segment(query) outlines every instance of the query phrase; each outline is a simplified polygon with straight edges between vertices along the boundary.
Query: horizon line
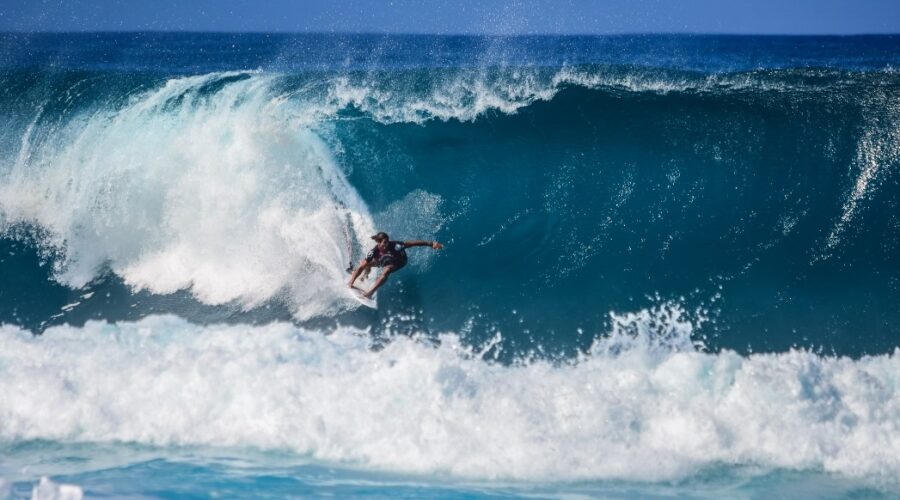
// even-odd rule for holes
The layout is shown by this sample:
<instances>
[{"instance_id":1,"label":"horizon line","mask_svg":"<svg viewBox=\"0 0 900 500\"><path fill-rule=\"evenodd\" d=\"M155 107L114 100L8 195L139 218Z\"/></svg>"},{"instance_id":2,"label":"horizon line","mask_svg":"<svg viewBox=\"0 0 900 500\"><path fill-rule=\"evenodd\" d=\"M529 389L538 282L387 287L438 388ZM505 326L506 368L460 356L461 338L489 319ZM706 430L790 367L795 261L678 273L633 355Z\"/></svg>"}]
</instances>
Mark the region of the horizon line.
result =
<instances>
[{"instance_id":1,"label":"horizon line","mask_svg":"<svg viewBox=\"0 0 900 500\"><path fill-rule=\"evenodd\" d=\"M127 29L129 30L0 30L0 34L33 35L53 34L78 35L101 34L179 34L262 35L347 35L370 36L423 36L446 37L559 37L604 37L627 36L714 36L737 37L831 37L839 38L891 36L900 36L900 32L819 33L751 33L686 31L682 32L660 31L640 31L597 33L512 33L506 34L496 33L448 32L403 32L381 31L341 31L337 30L325 31L320 30L296 31L281 30L277 31L266 31L248 30L244 31L212 30L171 30L167 29L155 30Z\"/></svg>"}]
</instances>

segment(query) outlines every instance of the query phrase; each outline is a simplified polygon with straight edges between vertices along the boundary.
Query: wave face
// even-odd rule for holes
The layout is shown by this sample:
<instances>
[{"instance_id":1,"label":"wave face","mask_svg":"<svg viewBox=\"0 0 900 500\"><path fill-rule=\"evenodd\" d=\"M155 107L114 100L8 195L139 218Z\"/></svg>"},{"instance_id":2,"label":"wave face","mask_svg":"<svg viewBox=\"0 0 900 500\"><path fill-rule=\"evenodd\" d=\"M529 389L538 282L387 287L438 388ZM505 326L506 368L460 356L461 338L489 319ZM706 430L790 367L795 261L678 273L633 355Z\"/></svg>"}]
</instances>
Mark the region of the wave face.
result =
<instances>
[{"instance_id":1,"label":"wave face","mask_svg":"<svg viewBox=\"0 0 900 500\"><path fill-rule=\"evenodd\" d=\"M891 351L897 337L898 268L898 77L890 67L859 72L860 56L846 58L848 67L781 68L781 39L769 40L771 69L714 72L664 67L672 61L657 56L669 39L646 40L631 56L642 62L656 54L660 67L587 63L550 66L527 64L553 53L551 40L493 43L439 38L427 47L451 50L456 67L405 54L422 39L393 41L394 65L350 60L345 68L303 66L282 54L272 64L292 71L229 71L173 76L169 67L151 71L161 41L152 35L129 68L108 70L90 57L65 56L53 72L12 64L3 74L3 113L11 124L2 135L0 214L10 280L2 317L35 330L64 321L79 324L90 318L133 319L164 310L201 322L288 320L434 332L465 329L481 342L497 331L517 332L519 353L538 347L572 354L590 345L590 333L609 329L608 311L648 307L660 300L679 299L689 310L705 311L710 346L750 351L806 346L851 355ZM381 293L379 312L358 311L342 289L347 263L362 256L376 227L404 239L444 239L450 243L448 252L413 251L413 263ZM869 41L870 65L895 39ZM721 70L753 63L725 50ZM573 49L563 43L555 54L562 61ZM689 54L694 39L683 39L681 50ZM52 42L31 40L49 54ZM748 39L747 53L766 40ZM588 56L604 43L585 43ZM840 54L821 58L824 67ZM699 64L685 56L688 69Z\"/></svg>"},{"instance_id":2,"label":"wave face","mask_svg":"<svg viewBox=\"0 0 900 500\"><path fill-rule=\"evenodd\" d=\"M514 38L154 34L4 35L0 39L0 240L0 404L0 442L125 443L154 446L227 446L277 450L372 469L480 479L691 481L716 468L811 471L887 482L900 471L896 441L900 276L900 86L898 37L532 37ZM362 309L345 291L346 265L361 258L381 229L398 239L440 240L446 250L410 249L410 263L378 293L378 310Z\"/></svg>"}]
</instances>

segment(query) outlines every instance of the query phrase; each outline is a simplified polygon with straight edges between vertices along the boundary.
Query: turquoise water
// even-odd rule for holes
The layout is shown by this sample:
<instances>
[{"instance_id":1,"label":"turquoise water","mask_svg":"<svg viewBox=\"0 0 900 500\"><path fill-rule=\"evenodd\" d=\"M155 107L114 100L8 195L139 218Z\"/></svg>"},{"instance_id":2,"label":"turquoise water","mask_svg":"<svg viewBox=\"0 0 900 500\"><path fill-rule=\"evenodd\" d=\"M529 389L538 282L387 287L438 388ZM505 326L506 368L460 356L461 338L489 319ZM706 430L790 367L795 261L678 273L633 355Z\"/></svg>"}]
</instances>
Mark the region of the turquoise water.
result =
<instances>
[{"instance_id":1,"label":"turquoise water","mask_svg":"<svg viewBox=\"0 0 900 500\"><path fill-rule=\"evenodd\" d=\"M183 497L385 496L842 497L896 496L900 465L899 264L900 40L896 37L639 36L506 38L345 35L103 34L39 35L3 34L0 42L0 225L0 493L27 497L46 475L39 497L66 483L88 496ZM347 262L360 260L379 229L398 239L440 240L445 250L410 249L410 264L378 292L378 310L361 309L345 290Z\"/></svg>"},{"instance_id":2,"label":"turquoise water","mask_svg":"<svg viewBox=\"0 0 900 500\"><path fill-rule=\"evenodd\" d=\"M548 498L668 498L675 496L690 498L768 498L780 496L795 498L889 498L895 493L860 481L836 479L820 473L776 472L757 469L712 468L689 480L669 483L632 483L619 481L547 483L461 480L447 477L426 477L349 469L311 463L290 454L264 453L244 450L200 449L157 449L128 446L71 446L64 449L45 443L26 443L13 453L13 461L28 462L30 469L41 474L53 474L59 484L79 484L90 497L217 498L307 498L311 497L460 498L511 498L525 497ZM15 497L30 497L35 485L29 481L9 481L8 492ZM93 469L90 473L70 473L72 469L84 468L84 461Z\"/></svg>"}]
</instances>

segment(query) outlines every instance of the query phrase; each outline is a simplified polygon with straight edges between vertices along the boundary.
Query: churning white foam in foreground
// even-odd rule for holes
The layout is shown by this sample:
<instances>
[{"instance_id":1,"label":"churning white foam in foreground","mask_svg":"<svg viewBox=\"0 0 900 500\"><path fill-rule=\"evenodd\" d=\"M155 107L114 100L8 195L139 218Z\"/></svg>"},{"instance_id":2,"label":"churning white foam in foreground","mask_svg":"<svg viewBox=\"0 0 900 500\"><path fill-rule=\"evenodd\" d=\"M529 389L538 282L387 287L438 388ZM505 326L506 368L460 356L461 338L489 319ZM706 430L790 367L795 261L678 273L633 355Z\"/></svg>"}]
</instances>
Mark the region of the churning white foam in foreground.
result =
<instances>
[{"instance_id":1,"label":"churning white foam in foreground","mask_svg":"<svg viewBox=\"0 0 900 500\"><path fill-rule=\"evenodd\" d=\"M572 363L524 362L510 366L484 360L482 352L465 347L457 336L447 333L437 344L398 336L381 350L373 350L366 333L343 327L327 334L299 329L289 324L196 326L173 316L150 317L135 323L89 323L83 328L55 326L39 337L9 325L0 331L0 440L121 441L160 445L250 446L265 449L288 449L317 459L372 469L443 474L469 478L667 480L688 477L705 468L724 464L825 471L890 481L900 475L900 353L858 359L830 358L802 351L744 357L729 351L716 354L698 352L690 340L691 327L676 307L613 317L616 330L596 342L591 351Z\"/></svg>"},{"instance_id":2,"label":"churning white foam in foreground","mask_svg":"<svg viewBox=\"0 0 900 500\"><path fill-rule=\"evenodd\" d=\"M42 477L38 485L35 486L32 491L32 500L81 500L83 497L83 491L78 485L62 484L58 484L54 482L47 477Z\"/></svg>"},{"instance_id":3,"label":"churning white foam in foreground","mask_svg":"<svg viewBox=\"0 0 900 500\"><path fill-rule=\"evenodd\" d=\"M62 283L78 288L91 280L106 265L135 288L162 294L188 289L202 302L212 304L235 302L251 308L280 295L301 319L357 305L342 290L350 246L363 246L374 229L368 209L342 174L326 144L309 128L295 122L299 111L273 96L270 87L273 77L255 74L227 73L172 79L159 88L135 97L119 109L98 109L70 119L58 130L29 126L14 164L0 170L0 231L22 224L40 227L45 245L57 252L56 275ZM29 135L40 133L42 140L32 141Z\"/></svg>"}]
</instances>

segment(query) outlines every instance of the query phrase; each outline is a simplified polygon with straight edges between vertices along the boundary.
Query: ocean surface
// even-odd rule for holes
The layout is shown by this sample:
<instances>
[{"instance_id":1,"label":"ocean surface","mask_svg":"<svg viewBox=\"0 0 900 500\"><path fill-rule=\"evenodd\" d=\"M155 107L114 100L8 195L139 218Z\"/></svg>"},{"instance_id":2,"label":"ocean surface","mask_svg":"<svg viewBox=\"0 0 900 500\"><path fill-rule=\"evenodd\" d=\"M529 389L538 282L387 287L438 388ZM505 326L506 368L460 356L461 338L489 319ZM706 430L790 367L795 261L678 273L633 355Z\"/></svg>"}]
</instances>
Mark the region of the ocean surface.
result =
<instances>
[{"instance_id":1,"label":"ocean surface","mask_svg":"<svg viewBox=\"0 0 900 500\"><path fill-rule=\"evenodd\" d=\"M75 498L498 497L890 498L900 491L900 36L816 37L684 36L518 37L144 33L52 34L0 34L0 490L0 497ZM364 257L377 230L400 240L439 240L445 249L410 248L410 263L377 292L378 309L362 308L348 293L346 267Z\"/></svg>"}]
</instances>

